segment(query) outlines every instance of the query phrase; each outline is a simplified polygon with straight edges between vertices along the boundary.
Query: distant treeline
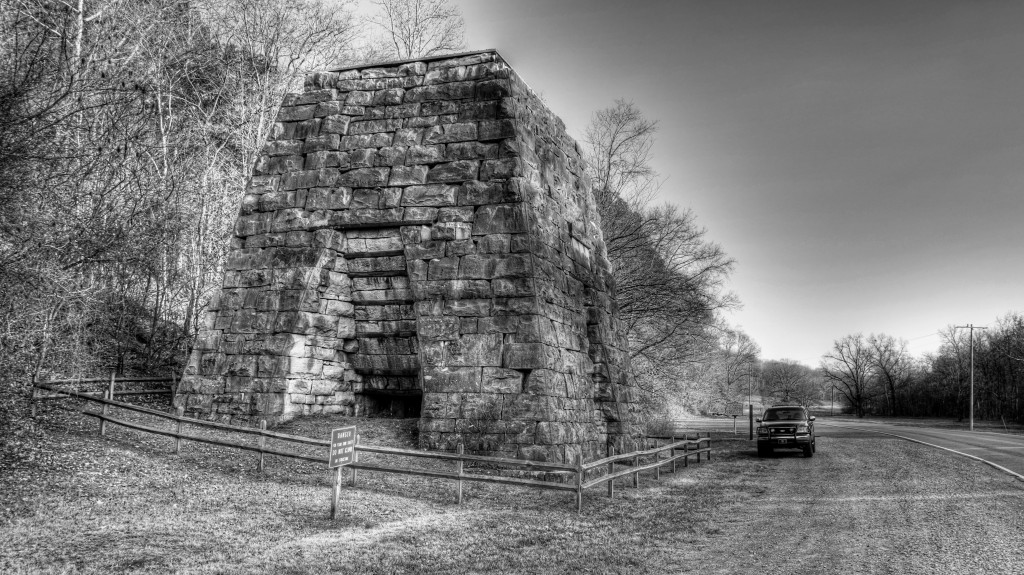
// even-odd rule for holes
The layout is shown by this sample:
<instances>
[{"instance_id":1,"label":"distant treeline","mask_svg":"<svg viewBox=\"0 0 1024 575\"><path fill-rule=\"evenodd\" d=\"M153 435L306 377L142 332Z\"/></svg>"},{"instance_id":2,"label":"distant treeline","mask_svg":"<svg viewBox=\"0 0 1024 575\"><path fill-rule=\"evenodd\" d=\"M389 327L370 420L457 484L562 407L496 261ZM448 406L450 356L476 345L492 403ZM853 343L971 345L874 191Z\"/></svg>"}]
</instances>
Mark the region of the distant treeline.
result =
<instances>
[{"instance_id":1,"label":"distant treeline","mask_svg":"<svg viewBox=\"0 0 1024 575\"><path fill-rule=\"evenodd\" d=\"M822 358L822 386L827 391L833 386L852 412L861 415L876 414L923 417L968 418L970 413L971 357L970 333L967 329L950 326L939 332L943 342L937 353L914 359L906 351L906 342L886 336L851 335L836 341L831 351ZM1024 316L1018 313L1010 313L981 330L974 330L974 418L1024 422Z\"/></svg>"}]
</instances>

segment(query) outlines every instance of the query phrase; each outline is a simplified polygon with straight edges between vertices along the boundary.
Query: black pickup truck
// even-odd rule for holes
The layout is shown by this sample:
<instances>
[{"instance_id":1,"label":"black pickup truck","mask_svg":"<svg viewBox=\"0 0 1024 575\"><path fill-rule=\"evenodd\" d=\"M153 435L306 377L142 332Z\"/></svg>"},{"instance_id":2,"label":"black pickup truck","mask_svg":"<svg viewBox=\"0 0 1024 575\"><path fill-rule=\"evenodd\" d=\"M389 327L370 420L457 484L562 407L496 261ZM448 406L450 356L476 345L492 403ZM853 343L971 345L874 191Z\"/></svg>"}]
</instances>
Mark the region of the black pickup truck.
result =
<instances>
[{"instance_id":1,"label":"black pickup truck","mask_svg":"<svg viewBox=\"0 0 1024 575\"><path fill-rule=\"evenodd\" d=\"M776 449L796 448L802 450L805 457L812 457L816 449L814 431L814 416L809 416L806 409L801 406L773 406L765 410L761 417L756 420L759 424L757 428L757 444L758 456L763 457L769 455Z\"/></svg>"}]
</instances>

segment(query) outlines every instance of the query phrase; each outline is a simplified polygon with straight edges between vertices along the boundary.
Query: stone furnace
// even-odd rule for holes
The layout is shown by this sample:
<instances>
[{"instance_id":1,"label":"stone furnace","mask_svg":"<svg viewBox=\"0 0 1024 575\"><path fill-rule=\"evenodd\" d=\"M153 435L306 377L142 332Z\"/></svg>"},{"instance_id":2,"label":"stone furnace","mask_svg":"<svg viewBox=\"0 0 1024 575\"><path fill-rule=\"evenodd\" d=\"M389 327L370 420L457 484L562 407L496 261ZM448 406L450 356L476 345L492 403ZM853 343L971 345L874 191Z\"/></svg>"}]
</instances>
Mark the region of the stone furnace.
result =
<instances>
[{"instance_id":1,"label":"stone furnace","mask_svg":"<svg viewBox=\"0 0 1024 575\"><path fill-rule=\"evenodd\" d=\"M572 462L603 456L607 443L630 449L639 435L624 336L618 325L613 283L597 213L577 144L567 136L563 125L494 50L339 70L307 76L303 93L287 95L242 200L219 296L214 298L175 399L190 415L232 422L280 422L299 415L326 413L420 417L420 446L450 450L461 440L472 451L539 460Z\"/></svg>"}]
</instances>

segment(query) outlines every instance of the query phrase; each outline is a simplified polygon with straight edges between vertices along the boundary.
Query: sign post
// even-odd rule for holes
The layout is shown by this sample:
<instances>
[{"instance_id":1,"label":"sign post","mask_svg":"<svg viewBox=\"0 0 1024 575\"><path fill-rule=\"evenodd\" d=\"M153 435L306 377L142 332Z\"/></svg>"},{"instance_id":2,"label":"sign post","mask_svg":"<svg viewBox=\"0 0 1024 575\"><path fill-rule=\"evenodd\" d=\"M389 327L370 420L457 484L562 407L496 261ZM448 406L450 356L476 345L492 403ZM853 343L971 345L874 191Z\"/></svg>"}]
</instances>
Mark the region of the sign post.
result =
<instances>
[{"instance_id":1,"label":"sign post","mask_svg":"<svg viewBox=\"0 0 1024 575\"><path fill-rule=\"evenodd\" d=\"M329 457L329 468L335 468L335 474L332 498L331 515L332 520L337 518L341 489L342 468L354 462L355 456L355 448L357 440L356 426L350 426L332 430Z\"/></svg>"},{"instance_id":2,"label":"sign post","mask_svg":"<svg viewBox=\"0 0 1024 575\"><path fill-rule=\"evenodd\" d=\"M737 418L743 414L743 404L739 402L726 402L725 414L732 417L734 421L733 432L735 435L737 431Z\"/></svg>"}]
</instances>

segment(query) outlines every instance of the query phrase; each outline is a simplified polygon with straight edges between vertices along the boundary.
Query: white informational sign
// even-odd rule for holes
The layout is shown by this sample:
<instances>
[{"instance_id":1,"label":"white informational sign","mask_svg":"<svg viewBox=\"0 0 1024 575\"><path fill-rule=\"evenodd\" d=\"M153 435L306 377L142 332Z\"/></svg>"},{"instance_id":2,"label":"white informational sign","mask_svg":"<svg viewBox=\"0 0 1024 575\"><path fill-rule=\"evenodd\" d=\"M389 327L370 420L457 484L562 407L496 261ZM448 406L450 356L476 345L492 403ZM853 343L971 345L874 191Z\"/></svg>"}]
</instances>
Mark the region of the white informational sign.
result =
<instances>
[{"instance_id":1,"label":"white informational sign","mask_svg":"<svg viewBox=\"0 0 1024 575\"><path fill-rule=\"evenodd\" d=\"M350 464L354 462L355 448L356 444L357 432L356 426L350 426L332 430L329 460L329 468L335 468Z\"/></svg>"}]
</instances>

